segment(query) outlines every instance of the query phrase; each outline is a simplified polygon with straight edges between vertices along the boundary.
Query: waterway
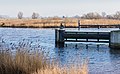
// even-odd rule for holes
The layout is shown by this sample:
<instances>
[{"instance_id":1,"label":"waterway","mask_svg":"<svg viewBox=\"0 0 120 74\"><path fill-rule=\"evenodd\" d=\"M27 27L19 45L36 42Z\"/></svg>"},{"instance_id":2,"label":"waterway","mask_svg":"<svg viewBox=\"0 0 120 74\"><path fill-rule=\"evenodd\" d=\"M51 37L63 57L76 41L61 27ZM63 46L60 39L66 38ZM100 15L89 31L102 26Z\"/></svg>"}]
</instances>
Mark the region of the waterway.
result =
<instances>
[{"instance_id":1,"label":"waterway","mask_svg":"<svg viewBox=\"0 0 120 74\"><path fill-rule=\"evenodd\" d=\"M0 50L9 49L13 51L13 52L18 48L29 49L33 50L37 50L44 51L44 52L47 56L47 58L52 59L57 61L62 65L69 65L74 64L74 65L82 63L87 60L88 64L88 69L90 74L119 74L120 72L120 50L112 49L109 48L109 44L107 43L83 43L75 42L77 43L68 42L65 43L65 47L63 48L55 48L55 28L0 28ZM95 28L81 28L80 31L90 32L109 32L113 30L118 30L118 28L103 28L99 29ZM78 29L76 28L70 28L65 30L69 30L78 31Z\"/></svg>"}]
</instances>

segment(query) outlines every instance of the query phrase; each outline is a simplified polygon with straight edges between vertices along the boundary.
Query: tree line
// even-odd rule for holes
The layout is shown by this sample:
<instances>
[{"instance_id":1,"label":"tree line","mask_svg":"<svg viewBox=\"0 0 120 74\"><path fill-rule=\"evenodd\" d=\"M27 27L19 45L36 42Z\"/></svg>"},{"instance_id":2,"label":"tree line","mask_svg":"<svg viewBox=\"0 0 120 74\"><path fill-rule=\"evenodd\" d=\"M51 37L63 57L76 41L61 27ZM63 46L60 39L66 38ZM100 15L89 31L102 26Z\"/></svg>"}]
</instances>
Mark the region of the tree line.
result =
<instances>
[{"instance_id":1,"label":"tree line","mask_svg":"<svg viewBox=\"0 0 120 74\"><path fill-rule=\"evenodd\" d=\"M120 11L117 11L116 13L109 15L104 12L103 12L100 14L96 12L92 12L82 15L81 18L88 19L116 19L120 20Z\"/></svg>"},{"instance_id":2,"label":"tree line","mask_svg":"<svg viewBox=\"0 0 120 74\"><path fill-rule=\"evenodd\" d=\"M107 12L103 12L100 14L96 12L92 12L85 14L81 16L73 16L76 18L89 19L116 19L120 20L120 11L117 11L116 13L109 15L105 13ZM39 18L39 13L33 12L32 16L31 17L32 19L36 19ZM19 12L18 15L18 19L22 19L23 17L23 12ZM63 18L66 18L64 15ZM58 16L58 18L59 18L59 17Z\"/></svg>"},{"instance_id":3,"label":"tree line","mask_svg":"<svg viewBox=\"0 0 120 74\"><path fill-rule=\"evenodd\" d=\"M36 19L39 18L39 13L33 12L32 17L31 15L32 19ZM18 19L22 19L23 17L23 12L18 12L18 13L17 17L18 15Z\"/></svg>"}]
</instances>

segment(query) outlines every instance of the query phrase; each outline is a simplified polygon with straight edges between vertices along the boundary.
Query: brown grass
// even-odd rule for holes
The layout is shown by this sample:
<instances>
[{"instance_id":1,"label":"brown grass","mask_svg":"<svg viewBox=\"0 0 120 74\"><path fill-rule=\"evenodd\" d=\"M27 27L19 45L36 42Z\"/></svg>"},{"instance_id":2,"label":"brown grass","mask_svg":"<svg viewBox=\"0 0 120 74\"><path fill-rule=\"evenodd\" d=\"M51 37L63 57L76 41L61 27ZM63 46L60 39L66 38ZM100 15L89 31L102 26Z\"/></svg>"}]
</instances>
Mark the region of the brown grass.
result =
<instances>
[{"instance_id":1,"label":"brown grass","mask_svg":"<svg viewBox=\"0 0 120 74\"><path fill-rule=\"evenodd\" d=\"M17 51L16 54L12 54L11 52L2 51L1 53L0 51L0 74L29 74L38 70L38 69L45 68L45 67L47 64L45 60L42 60L45 58L37 53L33 55L27 53L22 51Z\"/></svg>"},{"instance_id":2,"label":"brown grass","mask_svg":"<svg viewBox=\"0 0 120 74\"><path fill-rule=\"evenodd\" d=\"M52 68L47 68L39 70L38 69L38 73L32 73L35 74L88 74L87 67L86 65L83 65L82 68L80 67L77 68L73 66L71 66L71 68L62 67L64 68L55 67L55 66Z\"/></svg>"},{"instance_id":3,"label":"brown grass","mask_svg":"<svg viewBox=\"0 0 120 74\"><path fill-rule=\"evenodd\" d=\"M9 27L39 27L37 28L42 27L59 27L61 22L65 22L66 23L65 26L67 27L72 26L73 27L77 27L78 25L78 19L74 18L69 18L61 19L63 18L57 19L47 18L45 19L0 19L0 26ZM120 20L106 19L81 19L81 25L94 25L98 24L103 25L109 25L120 24Z\"/></svg>"},{"instance_id":4,"label":"brown grass","mask_svg":"<svg viewBox=\"0 0 120 74\"><path fill-rule=\"evenodd\" d=\"M78 66L71 65L69 68L65 66L61 68L55 65L54 64L52 68L48 68L40 70L38 70L38 74L49 74L47 73L52 74L88 74L87 64L86 63L82 64L84 65Z\"/></svg>"},{"instance_id":5,"label":"brown grass","mask_svg":"<svg viewBox=\"0 0 120 74\"><path fill-rule=\"evenodd\" d=\"M87 68L87 64L85 64L82 66L76 66L78 67L73 66L69 67L70 68L64 67L60 68L60 67L54 64L50 64L43 55L43 54L35 52L33 53L28 53L24 51L18 51L15 53L14 54L9 51L2 51L1 49L0 54L0 74L86 74L88 73Z\"/></svg>"}]
</instances>

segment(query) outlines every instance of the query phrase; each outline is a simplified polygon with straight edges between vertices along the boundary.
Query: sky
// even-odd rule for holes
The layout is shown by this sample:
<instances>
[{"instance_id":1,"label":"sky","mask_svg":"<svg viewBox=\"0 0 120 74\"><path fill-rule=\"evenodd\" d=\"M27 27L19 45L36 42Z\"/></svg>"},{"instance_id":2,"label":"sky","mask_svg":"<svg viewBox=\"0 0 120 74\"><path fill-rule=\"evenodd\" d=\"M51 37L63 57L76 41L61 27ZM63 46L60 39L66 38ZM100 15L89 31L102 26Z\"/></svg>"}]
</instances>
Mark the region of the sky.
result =
<instances>
[{"instance_id":1,"label":"sky","mask_svg":"<svg viewBox=\"0 0 120 74\"><path fill-rule=\"evenodd\" d=\"M80 15L80 16L89 12L99 12L97 13L106 12L108 14L113 14L117 11L120 11L120 0L0 0L0 15L7 15L11 17L16 17L19 11L23 12L23 16L25 17L29 17L31 16L33 12L39 13L39 15L44 17L53 16L71 16Z\"/></svg>"}]
</instances>

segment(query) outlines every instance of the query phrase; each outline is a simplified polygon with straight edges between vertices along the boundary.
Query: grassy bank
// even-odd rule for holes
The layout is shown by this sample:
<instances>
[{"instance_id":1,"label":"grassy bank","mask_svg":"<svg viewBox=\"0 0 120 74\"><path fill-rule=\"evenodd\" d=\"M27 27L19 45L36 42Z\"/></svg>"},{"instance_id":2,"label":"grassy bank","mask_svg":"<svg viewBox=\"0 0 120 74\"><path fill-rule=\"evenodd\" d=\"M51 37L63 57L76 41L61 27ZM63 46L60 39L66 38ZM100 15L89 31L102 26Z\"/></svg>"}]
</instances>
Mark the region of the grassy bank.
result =
<instances>
[{"instance_id":1,"label":"grassy bank","mask_svg":"<svg viewBox=\"0 0 120 74\"><path fill-rule=\"evenodd\" d=\"M0 74L86 74L88 73L87 68L87 64L85 64L81 66L76 66L78 67L73 66L69 67L70 68L64 67L60 68L56 63L56 65L54 64L50 64L49 61L46 60L45 56L41 53L36 52L32 53L30 53L23 51L20 50L16 51L17 52L13 54L11 51L7 50L0 50Z\"/></svg>"},{"instance_id":2,"label":"grassy bank","mask_svg":"<svg viewBox=\"0 0 120 74\"><path fill-rule=\"evenodd\" d=\"M45 19L0 19L0 27L17 27L30 28L28 27L33 28L44 28L48 27L46 28L53 27L59 27L61 22L65 22L64 26L67 27L77 27L78 25L78 19L74 18L63 18L65 19L61 18L47 18ZM120 20L106 19L81 19L81 25L98 25L96 24L103 25L115 25L113 24L117 25L115 24L120 24Z\"/></svg>"}]
</instances>

